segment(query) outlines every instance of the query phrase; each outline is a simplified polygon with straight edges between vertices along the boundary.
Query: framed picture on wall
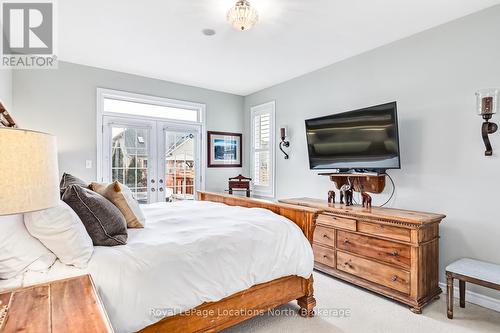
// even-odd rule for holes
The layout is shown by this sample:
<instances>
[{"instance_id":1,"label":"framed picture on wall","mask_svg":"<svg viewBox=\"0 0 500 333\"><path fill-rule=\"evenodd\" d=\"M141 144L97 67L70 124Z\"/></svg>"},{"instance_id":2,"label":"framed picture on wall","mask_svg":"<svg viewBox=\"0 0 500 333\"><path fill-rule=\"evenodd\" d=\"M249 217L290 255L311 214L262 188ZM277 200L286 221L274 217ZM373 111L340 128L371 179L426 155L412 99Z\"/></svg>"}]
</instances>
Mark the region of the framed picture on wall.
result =
<instances>
[{"instance_id":1,"label":"framed picture on wall","mask_svg":"<svg viewBox=\"0 0 500 333\"><path fill-rule=\"evenodd\" d=\"M240 133L217 132L213 131L207 131L208 151L208 167L242 167L242 134Z\"/></svg>"}]
</instances>

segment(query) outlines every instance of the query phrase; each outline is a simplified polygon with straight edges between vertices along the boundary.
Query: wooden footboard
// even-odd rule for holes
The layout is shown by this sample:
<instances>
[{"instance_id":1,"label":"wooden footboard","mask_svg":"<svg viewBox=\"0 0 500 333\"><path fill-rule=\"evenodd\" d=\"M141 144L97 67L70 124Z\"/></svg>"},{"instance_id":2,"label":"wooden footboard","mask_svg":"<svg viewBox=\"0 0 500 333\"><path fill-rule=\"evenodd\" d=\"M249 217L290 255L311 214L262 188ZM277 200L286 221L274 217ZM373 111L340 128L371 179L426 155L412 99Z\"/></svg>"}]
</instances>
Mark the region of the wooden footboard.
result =
<instances>
[{"instance_id":1,"label":"wooden footboard","mask_svg":"<svg viewBox=\"0 0 500 333\"><path fill-rule=\"evenodd\" d=\"M142 332L216 332L258 315L283 304L296 300L301 309L299 314L308 318L313 315L313 309L316 303L313 294L313 278L306 279L296 276L288 276L265 283L257 285L216 302L205 303L186 313L168 317L142 330ZM268 209L291 220L299 226L308 240L312 244L313 236L318 210L305 207L301 207L255 199L246 198L229 195L206 192L198 192L198 200L218 202L233 206L254 207Z\"/></svg>"}]
</instances>

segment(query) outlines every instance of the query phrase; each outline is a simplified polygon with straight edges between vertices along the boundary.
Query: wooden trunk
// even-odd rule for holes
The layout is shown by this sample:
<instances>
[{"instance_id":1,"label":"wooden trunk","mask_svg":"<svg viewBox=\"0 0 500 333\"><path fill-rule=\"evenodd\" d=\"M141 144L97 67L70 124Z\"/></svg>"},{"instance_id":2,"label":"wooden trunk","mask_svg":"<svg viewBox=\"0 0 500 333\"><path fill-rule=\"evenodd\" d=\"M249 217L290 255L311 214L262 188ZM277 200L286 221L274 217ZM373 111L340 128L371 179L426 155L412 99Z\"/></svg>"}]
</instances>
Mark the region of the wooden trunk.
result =
<instances>
[{"instance_id":1,"label":"wooden trunk","mask_svg":"<svg viewBox=\"0 0 500 333\"><path fill-rule=\"evenodd\" d=\"M444 215L394 209L378 208L365 209L359 206L348 207L338 204L329 204L325 201L307 198L280 200L284 203L313 208L322 210L317 219L317 227L314 234L313 247L315 258L315 269L326 273L409 305L413 312L420 313L422 308L440 294L441 290L438 285L439 271L439 224Z\"/></svg>"}]
</instances>

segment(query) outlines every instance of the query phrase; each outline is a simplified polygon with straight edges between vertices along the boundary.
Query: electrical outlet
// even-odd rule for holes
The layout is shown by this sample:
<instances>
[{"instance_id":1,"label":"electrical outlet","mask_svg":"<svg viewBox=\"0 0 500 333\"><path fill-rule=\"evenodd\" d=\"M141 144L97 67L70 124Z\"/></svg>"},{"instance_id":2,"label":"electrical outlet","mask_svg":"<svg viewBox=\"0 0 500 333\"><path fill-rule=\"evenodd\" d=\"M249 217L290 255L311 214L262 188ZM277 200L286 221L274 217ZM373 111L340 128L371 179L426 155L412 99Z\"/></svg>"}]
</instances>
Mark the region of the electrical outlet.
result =
<instances>
[{"instance_id":1,"label":"electrical outlet","mask_svg":"<svg viewBox=\"0 0 500 333\"><path fill-rule=\"evenodd\" d=\"M92 167L92 160L86 160L86 167L87 169L91 169Z\"/></svg>"}]
</instances>

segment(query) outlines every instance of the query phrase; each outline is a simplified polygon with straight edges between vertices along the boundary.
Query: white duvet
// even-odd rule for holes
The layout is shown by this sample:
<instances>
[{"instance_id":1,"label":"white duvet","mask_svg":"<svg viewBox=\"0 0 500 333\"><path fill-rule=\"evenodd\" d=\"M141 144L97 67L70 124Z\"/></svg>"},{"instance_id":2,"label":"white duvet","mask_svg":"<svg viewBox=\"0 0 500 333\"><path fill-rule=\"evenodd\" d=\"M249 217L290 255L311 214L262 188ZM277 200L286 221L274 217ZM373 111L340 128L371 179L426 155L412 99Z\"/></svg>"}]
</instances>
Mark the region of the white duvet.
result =
<instances>
[{"instance_id":1,"label":"white duvet","mask_svg":"<svg viewBox=\"0 0 500 333\"><path fill-rule=\"evenodd\" d=\"M135 332L168 316L191 309L205 302L216 301L257 284L290 275L297 275L305 278L309 277L313 269L313 253L310 245L300 229L292 221L264 209L235 207L211 202L183 201L172 203L160 203L142 206L147 220L145 229L129 229L128 245L112 247L96 247L86 271L92 275L113 326L116 332ZM83 272L58 263L46 275L44 280L58 278ZM37 282L34 277L25 276L24 283Z\"/></svg>"}]
</instances>

